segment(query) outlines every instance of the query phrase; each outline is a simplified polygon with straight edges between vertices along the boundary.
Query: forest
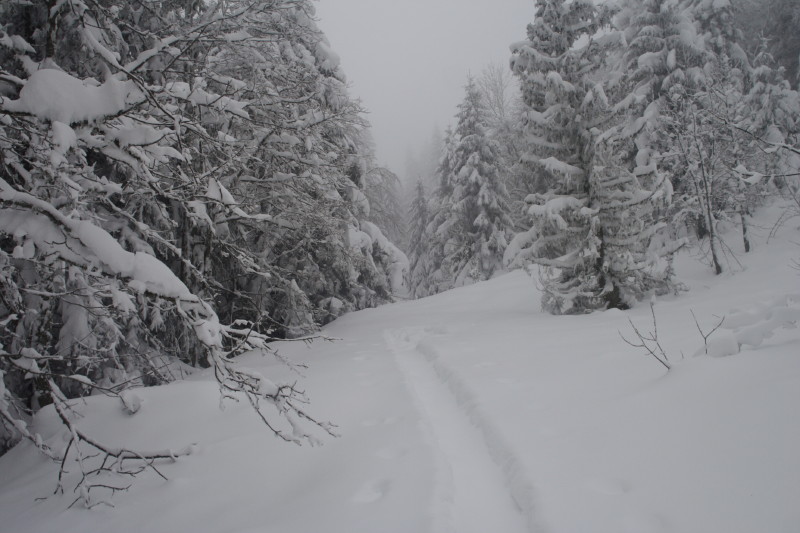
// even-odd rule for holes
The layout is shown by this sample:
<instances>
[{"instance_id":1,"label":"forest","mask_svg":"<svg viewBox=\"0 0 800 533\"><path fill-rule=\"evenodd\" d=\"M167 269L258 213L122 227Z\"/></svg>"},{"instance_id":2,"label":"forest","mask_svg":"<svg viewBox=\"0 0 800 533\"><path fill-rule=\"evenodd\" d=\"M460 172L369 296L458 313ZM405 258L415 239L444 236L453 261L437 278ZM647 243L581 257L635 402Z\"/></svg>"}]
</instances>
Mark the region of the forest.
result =
<instances>
[{"instance_id":1,"label":"forest","mask_svg":"<svg viewBox=\"0 0 800 533\"><path fill-rule=\"evenodd\" d=\"M297 364L274 349L275 341L325 342L321 327L348 313L399 301L419 299L525 268L541 290L541 309L553 315L580 315L611 309L626 310L655 297L683 294L686 287L672 266L676 252L696 246L707 269L718 276L737 266L739 249L749 253L752 219L760 208L782 201L784 221L800 215L800 2L786 0L535 0L536 16L512 36L509 63L465 78L464 93L453 123L401 172L377 161L366 112L349 92L341 63L318 25L312 0L4 0L0 11L0 452L25 440L59 465L97 455L105 458L78 480L79 501L91 508L99 473L135 474L192 451L144 450L105 443L78 427L79 399L99 394L117 398L131 415L141 408L136 388L164 385L204 368L213 374L222 397L243 400L280 441L316 444L319 433L336 435L336 427L313 415L304 390L293 381L276 381L237 362L242 357L261 352L292 368ZM35 432L34 415L50 405L69 436L57 449ZM729 242L729 228L736 228L742 243Z\"/></svg>"}]
</instances>

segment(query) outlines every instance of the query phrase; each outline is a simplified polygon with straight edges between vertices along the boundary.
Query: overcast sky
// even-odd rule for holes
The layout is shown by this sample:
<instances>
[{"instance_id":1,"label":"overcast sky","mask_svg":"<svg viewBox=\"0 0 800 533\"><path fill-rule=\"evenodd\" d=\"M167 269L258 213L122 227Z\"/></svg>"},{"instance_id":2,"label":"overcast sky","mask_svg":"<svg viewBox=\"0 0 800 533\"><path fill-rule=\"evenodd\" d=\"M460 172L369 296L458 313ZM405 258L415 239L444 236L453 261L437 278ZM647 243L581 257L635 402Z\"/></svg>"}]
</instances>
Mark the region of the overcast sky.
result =
<instances>
[{"instance_id":1,"label":"overcast sky","mask_svg":"<svg viewBox=\"0 0 800 533\"><path fill-rule=\"evenodd\" d=\"M353 95L361 99L372 125L379 161L398 173L403 173L408 149L416 150L430 139L435 124L442 129L453 122L456 107L463 97L463 88L468 73L478 74L490 61L508 65L510 43L526 39L525 27L534 17L534 0L320 0L316 3L318 24L339 56Z\"/></svg>"}]
</instances>

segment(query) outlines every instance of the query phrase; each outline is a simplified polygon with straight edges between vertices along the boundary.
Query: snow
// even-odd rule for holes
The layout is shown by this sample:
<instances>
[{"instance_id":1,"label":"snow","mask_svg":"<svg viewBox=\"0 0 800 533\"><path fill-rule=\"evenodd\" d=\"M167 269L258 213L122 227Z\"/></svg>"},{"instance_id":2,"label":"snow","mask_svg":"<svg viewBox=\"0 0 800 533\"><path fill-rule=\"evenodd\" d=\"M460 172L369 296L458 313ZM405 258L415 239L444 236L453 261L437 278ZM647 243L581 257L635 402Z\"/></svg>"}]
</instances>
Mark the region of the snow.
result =
<instances>
[{"instance_id":1,"label":"snow","mask_svg":"<svg viewBox=\"0 0 800 533\"><path fill-rule=\"evenodd\" d=\"M403 297L407 296L408 291L405 280L410 268L408 257L384 235L378 226L369 222L362 222L363 231L368 234L373 244L376 245L389 256L390 261L389 270L389 280L393 295Z\"/></svg>"},{"instance_id":2,"label":"snow","mask_svg":"<svg viewBox=\"0 0 800 533\"><path fill-rule=\"evenodd\" d=\"M21 37L17 35L12 35L10 36L4 32L0 32L0 46L4 46L13 50L34 54L35 53L35 49Z\"/></svg>"},{"instance_id":3,"label":"snow","mask_svg":"<svg viewBox=\"0 0 800 533\"><path fill-rule=\"evenodd\" d=\"M69 379L79 382L85 385L90 386L94 385L93 381L90 379L88 377L76 374L72 374L74 375L69 376Z\"/></svg>"},{"instance_id":4,"label":"snow","mask_svg":"<svg viewBox=\"0 0 800 533\"><path fill-rule=\"evenodd\" d=\"M157 465L170 481L142 473L129 490L114 496L115 509L68 509L77 472L67 474L67 494L52 496L58 467L24 442L0 458L0 522L5 530L21 533L182 532L380 533L522 531L616 533L795 532L800 521L800 425L796 422L800 395L800 331L796 327L798 272L791 267L800 255L796 223L784 225L774 239L766 240L776 214L773 210L752 223L754 252L742 254L735 233L725 239L738 256L724 275L716 277L687 250L676 259L677 275L691 290L654 301L659 337L673 368L669 371L620 339L618 331L630 335L629 319L644 331L651 324L649 305L582 316L552 316L540 313L537 284L521 271L427 298L349 314L328 325L323 334L335 342L283 342L275 345L286 360L309 365L302 378L270 358L247 355L241 363L278 384L297 381L311 396L310 415L336 423L340 438L325 438L321 447L292 447L273 437L244 402L220 401L217 385L209 371L198 371L187 381L129 392L138 398L136 415L114 398L87 397L79 428L111 443L147 449L192 449L192 455ZM56 449L65 443L52 408L44 408L30 428ZM750 327L772 334L722 358ZM706 333L724 315L727 323L709 338L709 355L692 355L705 347L691 312Z\"/></svg>"},{"instance_id":5,"label":"snow","mask_svg":"<svg viewBox=\"0 0 800 533\"><path fill-rule=\"evenodd\" d=\"M329 43L323 41L317 42L316 55L320 63L320 68L326 71L332 72L336 72L340 65L341 61L339 56L330 47Z\"/></svg>"},{"instance_id":6,"label":"snow","mask_svg":"<svg viewBox=\"0 0 800 533\"><path fill-rule=\"evenodd\" d=\"M111 78L102 84L93 79L81 80L61 71L52 69L42 69L31 73L20 93L19 100L0 100L0 109L12 112L28 113L42 120L72 124L85 121L92 122L102 117L114 115L145 98L134 83L129 81L121 81Z\"/></svg>"},{"instance_id":7,"label":"snow","mask_svg":"<svg viewBox=\"0 0 800 533\"><path fill-rule=\"evenodd\" d=\"M703 351L712 357L722 357L732 355L739 353L740 346L735 335L730 332L723 331L716 335L709 341L708 346L703 349Z\"/></svg>"},{"instance_id":8,"label":"snow","mask_svg":"<svg viewBox=\"0 0 800 533\"><path fill-rule=\"evenodd\" d=\"M53 146L54 148L50 156L53 166L57 168L62 163L66 163L66 154L70 148L74 147L77 143L77 137L74 130L68 125L58 121L54 121L51 125L51 131Z\"/></svg>"},{"instance_id":9,"label":"snow","mask_svg":"<svg viewBox=\"0 0 800 533\"><path fill-rule=\"evenodd\" d=\"M372 240L367 233L351 225L348 225L347 232L347 241L351 249L355 251L362 251L370 254L372 250Z\"/></svg>"},{"instance_id":10,"label":"snow","mask_svg":"<svg viewBox=\"0 0 800 533\"><path fill-rule=\"evenodd\" d=\"M540 160L540 164L544 166L549 171L556 174L567 176L579 177L583 175L584 171L580 168L563 162L554 157L549 157Z\"/></svg>"},{"instance_id":11,"label":"snow","mask_svg":"<svg viewBox=\"0 0 800 533\"><path fill-rule=\"evenodd\" d=\"M357 187L348 187L348 195L351 202L353 211L356 216L365 218L369 216L370 212L370 204L365 194Z\"/></svg>"},{"instance_id":12,"label":"snow","mask_svg":"<svg viewBox=\"0 0 800 533\"><path fill-rule=\"evenodd\" d=\"M560 228L567 228L568 224L565 219L561 216L562 212L572 209L581 210L585 209L585 201L574 197L566 196L558 196L548 200L544 205L531 205L528 209L528 213L533 216L544 217L551 221ZM591 210L588 214L594 214Z\"/></svg>"},{"instance_id":13,"label":"snow","mask_svg":"<svg viewBox=\"0 0 800 533\"><path fill-rule=\"evenodd\" d=\"M10 209L0 212L0 224L11 234L23 233L38 246L49 247L67 260L80 263L100 263L108 273L128 278L129 287L138 292L150 292L163 297L185 299L192 302L199 302L186 286L167 266L152 255L142 252L131 253L123 249L119 242L104 229L89 221L71 218L56 210L53 206L26 193L16 190L0 177L0 199L30 208L30 211Z\"/></svg>"},{"instance_id":14,"label":"snow","mask_svg":"<svg viewBox=\"0 0 800 533\"><path fill-rule=\"evenodd\" d=\"M38 365L37 360L42 357L39 353L32 349L28 348L23 348L22 350L21 357L15 359L11 359L12 364L26 371L31 374L39 374L41 371Z\"/></svg>"},{"instance_id":15,"label":"snow","mask_svg":"<svg viewBox=\"0 0 800 533\"><path fill-rule=\"evenodd\" d=\"M118 124L113 127L108 127L104 128L104 132L106 140L115 142L121 147L125 147L133 145L145 146L157 143L163 137L170 131L166 129L158 129L151 126L140 125L135 121L126 117L121 117Z\"/></svg>"},{"instance_id":16,"label":"snow","mask_svg":"<svg viewBox=\"0 0 800 533\"><path fill-rule=\"evenodd\" d=\"M668 69L673 70L675 69L677 65L676 52L673 48L668 52L667 59L667 65Z\"/></svg>"},{"instance_id":17,"label":"snow","mask_svg":"<svg viewBox=\"0 0 800 533\"><path fill-rule=\"evenodd\" d=\"M192 88L187 82L171 82L165 85L165 89L166 93L178 99L187 100L197 105L206 106L247 119L250 117L246 109L247 103L238 101L227 96L214 94L207 91L202 87L202 80L198 80L198 84Z\"/></svg>"}]
</instances>

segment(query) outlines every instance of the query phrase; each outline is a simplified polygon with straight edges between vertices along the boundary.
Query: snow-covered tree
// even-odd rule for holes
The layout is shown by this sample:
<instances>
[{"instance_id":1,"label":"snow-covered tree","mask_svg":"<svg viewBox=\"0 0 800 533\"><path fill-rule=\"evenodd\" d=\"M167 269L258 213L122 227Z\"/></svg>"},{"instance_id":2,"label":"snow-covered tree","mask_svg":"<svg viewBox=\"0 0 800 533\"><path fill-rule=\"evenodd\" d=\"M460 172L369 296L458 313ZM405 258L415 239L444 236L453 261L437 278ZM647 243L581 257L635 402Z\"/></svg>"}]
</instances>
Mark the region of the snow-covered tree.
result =
<instances>
[{"instance_id":1,"label":"snow-covered tree","mask_svg":"<svg viewBox=\"0 0 800 533\"><path fill-rule=\"evenodd\" d=\"M424 185L431 190L435 189L437 185L436 183L437 171L444 147L445 139L443 134L437 125L433 127L429 139L420 147L415 150L408 149L404 171L405 180L403 180L408 187L407 193L410 201L415 193L415 185L418 180L423 180Z\"/></svg>"},{"instance_id":2,"label":"snow-covered tree","mask_svg":"<svg viewBox=\"0 0 800 533\"><path fill-rule=\"evenodd\" d=\"M409 272L409 279L410 297L417 298L432 294L431 281L432 270L431 265L429 236L427 232L431 216L427 194L423 181L419 180L416 186L416 192L409 211L409 220L410 230L408 251L410 263Z\"/></svg>"},{"instance_id":3,"label":"snow-covered tree","mask_svg":"<svg viewBox=\"0 0 800 533\"><path fill-rule=\"evenodd\" d=\"M582 312L589 304L581 302L590 291L583 286L587 276L595 278L599 255L593 220L598 211L590 204L589 178L592 170L594 130L606 118L596 105L605 99L602 89L590 80L589 75L599 69L599 48L591 38L603 24L601 14L591 1L538 0L535 21L528 26L528 40L512 45L512 70L520 79L525 110L523 115L526 149L524 156L529 180L535 193L527 198L531 229L517 235L509 246L505 259L512 265L521 266L533 262L543 267L544 288L543 307L555 313ZM558 270L552 278L549 273L554 269Z\"/></svg>"},{"instance_id":4,"label":"snow-covered tree","mask_svg":"<svg viewBox=\"0 0 800 533\"><path fill-rule=\"evenodd\" d=\"M450 281L451 287L488 279L501 268L503 254L507 244L506 235L512 224L508 211L505 186L500 171L501 159L499 145L488 136L485 125L485 110L481 94L474 80L470 79L465 88L466 94L457 114L457 122L450 144L445 164L441 166L441 183L438 196L446 199L446 204L439 207L435 230L432 234L442 251L442 259L438 269L447 273L442 277Z\"/></svg>"},{"instance_id":5,"label":"snow-covered tree","mask_svg":"<svg viewBox=\"0 0 800 533\"><path fill-rule=\"evenodd\" d=\"M517 140L518 130L517 124L522 110L518 82L509 69L496 63L489 63L475 80L481 95L485 110L485 126L488 134L501 144L501 150L509 152L503 155L512 161L519 157Z\"/></svg>"},{"instance_id":6,"label":"snow-covered tree","mask_svg":"<svg viewBox=\"0 0 800 533\"><path fill-rule=\"evenodd\" d=\"M527 197L530 229L515 236L505 258L513 265L539 264L543 286L543 308L554 313L581 313L609 307L627 308L650 291L665 292L671 287L670 257L677 247L667 239L665 217L671 197L671 184L666 173L659 169L660 150L656 133L659 129L657 100L663 79L668 76L677 48L665 42L673 36L669 11L659 2L633 2L617 16L628 30L627 40L617 31L597 32L613 14L588 2L540 2L536 21L528 27L529 40L513 46L512 67L521 80L526 108L524 115L527 145L528 178L536 192Z\"/></svg>"},{"instance_id":7,"label":"snow-covered tree","mask_svg":"<svg viewBox=\"0 0 800 533\"><path fill-rule=\"evenodd\" d=\"M402 212L401 197L401 184L398 176L388 168L372 163L365 173L365 194L370 204L370 214L368 219L382 229L390 240L400 246L406 242L406 220Z\"/></svg>"},{"instance_id":8,"label":"snow-covered tree","mask_svg":"<svg viewBox=\"0 0 800 533\"><path fill-rule=\"evenodd\" d=\"M773 192L790 197L797 205L800 162L796 148L800 140L800 93L792 89L781 68L775 66L772 56L763 49L752 59L752 69L748 77L749 87L743 103L745 109L744 120L737 124L728 124L742 137L742 141L748 148L748 157L742 168L737 168L739 190L737 202L746 213L763 201L763 197Z\"/></svg>"},{"instance_id":9,"label":"snow-covered tree","mask_svg":"<svg viewBox=\"0 0 800 533\"><path fill-rule=\"evenodd\" d=\"M796 31L800 22L800 4L795 0L738 0L734 14L736 27L741 31L748 50L753 56L762 51L767 52L786 73L785 77L796 90L800 81L800 34Z\"/></svg>"},{"instance_id":10,"label":"snow-covered tree","mask_svg":"<svg viewBox=\"0 0 800 533\"><path fill-rule=\"evenodd\" d=\"M449 239L450 225L446 223L454 205L453 198L454 185L452 171L455 156L454 149L456 138L452 129L448 127L445 132L441 153L436 173L437 182L434 193L428 205L429 213L429 221L425 231L428 236L428 247L429 275L427 284L428 290L420 291L420 282L414 285L417 297L425 296L446 290L454 286L452 275L446 267L444 260L446 253L445 246Z\"/></svg>"},{"instance_id":11,"label":"snow-covered tree","mask_svg":"<svg viewBox=\"0 0 800 533\"><path fill-rule=\"evenodd\" d=\"M675 214L678 223L694 228L696 235L707 243L709 259L716 273L722 272L724 257L730 249L721 238L718 225L723 222L740 223L745 251L749 251L748 217L766 191L770 180L757 178L762 172L774 174L779 160L767 156L754 140L766 136L768 132L783 140L795 127L795 120L782 118L795 104L788 86L782 81L780 72L770 69L766 56L761 55L753 62L739 45L743 37L734 24L734 7L729 1L709 2L698 0L682 2L679 12L682 19L679 44L693 46L692 56L673 56L671 63L675 75L668 76L664 83L660 103L665 127L661 132L663 140L675 156L670 164L671 178L676 191Z\"/></svg>"},{"instance_id":12,"label":"snow-covered tree","mask_svg":"<svg viewBox=\"0 0 800 533\"><path fill-rule=\"evenodd\" d=\"M524 199L533 191L524 171L524 166L520 164L524 146L524 136L522 132L522 117L523 109L518 80L507 67L492 63L487 66L476 80L486 107L486 128L488 136L499 144L501 159L499 165L508 193L508 203L515 228L524 228Z\"/></svg>"},{"instance_id":13,"label":"snow-covered tree","mask_svg":"<svg viewBox=\"0 0 800 533\"><path fill-rule=\"evenodd\" d=\"M599 204L615 206L609 211L617 217L615 221L608 220L608 209L601 209L601 219L608 245L605 255L618 257L609 261L608 276L615 278L614 285L629 305L649 290L663 292L672 288L670 260L672 254L685 243L683 239L668 235L672 221L670 217L674 166L670 159L673 149L662 133L667 126L668 105L664 95L684 83L692 68L702 64L703 52L692 29L691 21L668 0L624 1L615 17L615 23L624 36L613 48L608 63L611 74L607 83L608 96L611 102L609 127L598 137L598 145L604 149L596 151L596 185L600 196L611 192L613 197ZM613 168L612 191L604 190L609 178L599 177ZM612 297L608 305L617 305Z\"/></svg>"},{"instance_id":14,"label":"snow-covered tree","mask_svg":"<svg viewBox=\"0 0 800 533\"><path fill-rule=\"evenodd\" d=\"M110 449L74 428L71 399L94 392L123 396L125 388L167 382L185 365L212 367L224 395L245 398L277 436L292 442L316 439L302 420L313 421L302 409L303 396L292 385L275 384L233 362L245 350L272 353L268 343L275 338L302 334L343 311L391 299L392 283L402 279L402 255L367 218L369 209L363 193L361 132L365 126L356 103L348 97L338 62L313 20L313 6L307 0L258 0L139 2L70 0L66 2L11 2L0 5L0 214L3 240L0 249L0 371L4 384L0 393L0 419L10 439L27 438L52 457L83 460L98 451L111 462L93 473L103 476L124 461L135 469L167 454ZM50 403L74 436L65 450L49 449L25 424L32 413ZM94 506L99 488L88 475L80 482L83 503Z\"/></svg>"}]
</instances>

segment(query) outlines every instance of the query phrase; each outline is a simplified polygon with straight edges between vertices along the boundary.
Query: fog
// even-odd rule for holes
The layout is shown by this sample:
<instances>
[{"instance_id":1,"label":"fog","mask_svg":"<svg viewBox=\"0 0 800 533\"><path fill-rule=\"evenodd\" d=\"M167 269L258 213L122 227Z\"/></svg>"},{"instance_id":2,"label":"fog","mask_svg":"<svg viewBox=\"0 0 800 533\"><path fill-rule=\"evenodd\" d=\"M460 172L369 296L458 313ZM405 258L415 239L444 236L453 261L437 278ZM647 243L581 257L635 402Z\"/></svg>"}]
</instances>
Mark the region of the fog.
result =
<instances>
[{"instance_id":1,"label":"fog","mask_svg":"<svg viewBox=\"0 0 800 533\"><path fill-rule=\"evenodd\" d=\"M478 74L491 62L507 65L510 57L509 44L525 38L526 25L532 21L535 9L533 0L321 0L316 4L318 25L325 32L333 48L340 56L352 95L360 98L371 122L379 161L402 175L409 150L418 151L431 137L435 126L444 130L453 120L468 74Z\"/></svg>"}]
</instances>

